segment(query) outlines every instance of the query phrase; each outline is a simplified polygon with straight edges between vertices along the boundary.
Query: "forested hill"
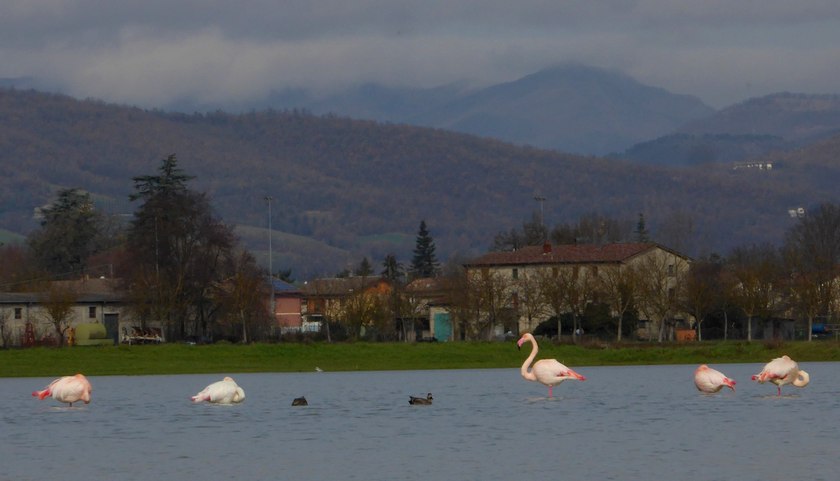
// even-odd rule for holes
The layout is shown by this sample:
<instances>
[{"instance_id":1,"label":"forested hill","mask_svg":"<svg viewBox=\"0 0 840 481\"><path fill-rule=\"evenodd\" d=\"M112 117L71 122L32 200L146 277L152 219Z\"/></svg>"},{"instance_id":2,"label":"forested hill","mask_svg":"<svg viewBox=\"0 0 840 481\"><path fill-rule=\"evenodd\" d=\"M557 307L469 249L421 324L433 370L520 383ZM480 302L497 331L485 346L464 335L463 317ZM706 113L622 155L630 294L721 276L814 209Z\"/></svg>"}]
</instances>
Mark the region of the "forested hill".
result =
<instances>
[{"instance_id":1,"label":"forested hill","mask_svg":"<svg viewBox=\"0 0 840 481\"><path fill-rule=\"evenodd\" d=\"M196 176L192 187L207 192L224 221L237 225L245 244L265 260L267 245L267 207L264 196L272 195L274 267L291 267L298 278L321 274L331 274L368 256L377 267L385 254L393 251L401 262L408 262L419 222L425 218L442 259L484 252L497 232L519 226L538 208L533 196L543 195L546 225L575 221L583 214L595 212L632 220L642 211L657 239L692 252L724 251L736 243L778 240L787 226L786 209L793 203L806 205L838 196L833 188L810 188L807 170L797 175L803 184L788 182L798 164L788 158L789 173L781 169L765 172L735 171L722 167L705 170L668 170L591 157L581 157L514 146L497 141L439 130L330 117L318 117L299 112L256 112L239 116L223 113L187 115L152 111L29 91L0 90L0 228L24 234L34 228L33 209L50 201L57 188L74 187L92 192L98 204L109 212L128 214L136 207L128 202L133 176L153 174L164 157L175 152L186 173ZM821 177L836 176L837 166L820 166Z\"/></svg>"}]
</instances>

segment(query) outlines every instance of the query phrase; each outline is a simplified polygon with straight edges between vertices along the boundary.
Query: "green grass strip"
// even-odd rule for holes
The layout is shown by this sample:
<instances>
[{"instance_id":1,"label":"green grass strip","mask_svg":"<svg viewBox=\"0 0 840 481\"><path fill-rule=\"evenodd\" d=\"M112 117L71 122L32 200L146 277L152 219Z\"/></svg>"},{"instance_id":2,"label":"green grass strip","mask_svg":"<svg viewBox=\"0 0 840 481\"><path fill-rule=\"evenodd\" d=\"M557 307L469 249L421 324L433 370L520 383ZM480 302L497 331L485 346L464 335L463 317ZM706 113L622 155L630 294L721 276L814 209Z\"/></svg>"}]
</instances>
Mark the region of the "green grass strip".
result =
<instances>
[{"instance_id":1,"label":"green grass strip","mask_svg":"<svg viewBox=\"0 0 840 481\"><path fill-rule=\"evenodd\" d=\"M329 371L513 368L519 367L530 352L530 344L518 351L514 342L399 343L360 343L292 343L235 345L231 344L197 345L173 344L151 345L13 349L0 350L0 377L44 377L64 375L80 372L90 376L258 372L310 372L318 368ZM538 358L555 358L570 366L679 364L763 363L785 354L800 362L840 361L840 342L822 340L811 342L698 342L686 344L623 344L591 343L583 345L541 343Z\"/></svg>"}]
</instances>

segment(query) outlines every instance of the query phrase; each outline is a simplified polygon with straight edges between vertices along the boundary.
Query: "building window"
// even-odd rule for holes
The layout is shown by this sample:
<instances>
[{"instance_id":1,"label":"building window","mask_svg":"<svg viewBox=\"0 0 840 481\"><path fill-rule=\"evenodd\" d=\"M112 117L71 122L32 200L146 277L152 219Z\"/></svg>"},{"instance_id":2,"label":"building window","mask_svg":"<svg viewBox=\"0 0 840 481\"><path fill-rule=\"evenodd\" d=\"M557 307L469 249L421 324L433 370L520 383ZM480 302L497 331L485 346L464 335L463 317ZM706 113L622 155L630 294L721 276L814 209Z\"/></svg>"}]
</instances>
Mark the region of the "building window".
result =
<instances>
[{"instance_id":1,"label":"building window","mask_svg":"<svg viewBox=\"0 0 840 481\"><path fill-rule=\"evenodd\" d=\"M518 268L513 268L512 271L512 278L514 279L518 279Z\"/></svg>"},{"instance_id":2,"label":"building window","mask_svg":"<svg viewBox=\"0 0 840 481\"><path fill-rule=\"evenodd\" d=\"M22 308L18 307L17 307L15 308L14 309L14 318L17 319L22 319Z\"/></svg>"},{"instance_id":3,"label":"building window","mask_svg":"<svg viewBox=\"0 0 840 481\"><path fill-rule=\"evenodd\" d=\"M675 268L674 264L669 264L667 268L668 277L669 276L674 276L675 274Z\"/></svg>"},{"instance_id":4,"label":"building window","mask_svg":"<svg viewBox=\"0 0 840 481\"><path fill-rule=\"evenodd\" d=\"M94 319L96 318L96 307L94 306L89 306L89 318Z\"/></svg>"}]
</instances>

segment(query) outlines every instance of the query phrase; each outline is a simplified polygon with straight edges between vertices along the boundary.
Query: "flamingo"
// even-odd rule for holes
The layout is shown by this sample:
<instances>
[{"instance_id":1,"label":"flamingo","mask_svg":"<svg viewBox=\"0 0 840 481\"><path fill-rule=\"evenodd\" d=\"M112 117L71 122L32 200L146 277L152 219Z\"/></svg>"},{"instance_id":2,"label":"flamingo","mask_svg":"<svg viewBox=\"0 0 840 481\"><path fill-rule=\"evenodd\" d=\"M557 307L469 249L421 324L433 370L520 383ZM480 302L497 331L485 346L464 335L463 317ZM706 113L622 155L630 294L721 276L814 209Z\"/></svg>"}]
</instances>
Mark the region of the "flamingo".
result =
<instances>
[{"instance_id":1,"label":"flamingo","mask_svg":"<svg viewBox=\"0 0 840 481\"><path fill-rule=\"evenodd\" d=\"M91 399L92 386L86 377L80 373L73 376L65 376L54 380L42 390L33 392L32 395L42 400L50 396L62 403L68 403L71 408L73 403L81 400L86 404L90 403Z\"/></svg>"},{"instance_id":2,"label":"flamingo","mask_svg":"<svg viewBox=\"0 0 840 481\"><path fill-rule=\"evenodd\" d=\"M757 381L762 384L766 382L770 382L776 385L778 396L781 396L781 387L787 384L791 384L797 387L803 387L807 386L810 380L809 374L805 370L800 370L798 364L785 354L782 357L774 359L767 363L759 374L753 375L751 379Z\"/></svg>"},{"instance_id":3,"label":"flamingo","mask_svg":"<svg viewBox=\"0 0 840 481\"><path fill-rule=\"evenodd\" d=\"M244 401L245 397L244 390L236 384L236 382L230 377L226 377L221 381L216 382L209 385L200 392L191 398L193 402L199 402L206 401L211 403L224 404L238 403Z\"/></svg>"},{"instance_id":4,"label":"flamingo","mask_svg":"<svg viewBox=\"0 0 840 481\"><path fill-rule=\"evenodd\" d=\"M432 393L427 393L427 397L420 397L410 396L409 404L414 405L431 405L433 400Z\"/></svg>"},{"instance_id":5,"label":"flamingo","mask_svg":"<svg viewBox=\"0 0 840 481\"><path fill-rule=\"evenodd\" d=\"M527 380L538 382L548 386L548 396L552 397L553 386L557 385L568 379L573 379L582 381L586 381L586 378L554 359L544 359L537 361L530 367L538 352L538 346L535 338L530 333L526 333L517 341L517 347L521 349L522 344L526 342L532 342L532 349L530 354L521 367L521 376Z\"/></svg>"},{"instance_id":6,"label":"flamingo","mask_svg":"<svg viewBox=\"0 0 840 481\"><path fill-rule=\"evenodd\" d=\"M736 382L729 378L719 371L702 364L696 369L694 375L694 383L698 390L705 393L714 393L718 392L724 387L728 387L734 391Z\"/></svg>"}]
</instances>

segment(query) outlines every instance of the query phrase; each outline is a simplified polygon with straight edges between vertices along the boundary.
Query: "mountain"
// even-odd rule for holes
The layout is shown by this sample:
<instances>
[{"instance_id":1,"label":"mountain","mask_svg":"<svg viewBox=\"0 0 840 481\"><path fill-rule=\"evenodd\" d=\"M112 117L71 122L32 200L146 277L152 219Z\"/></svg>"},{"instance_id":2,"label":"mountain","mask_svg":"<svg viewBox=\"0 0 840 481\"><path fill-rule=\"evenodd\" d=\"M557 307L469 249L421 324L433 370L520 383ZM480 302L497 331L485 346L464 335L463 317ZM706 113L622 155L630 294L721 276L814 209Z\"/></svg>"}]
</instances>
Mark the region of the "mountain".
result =
<instances>
[{"instance_id":1,"label":"mountain","mask_svg":"<svg viewBox=\"0 0 840 481\"><path fill-rule=\"evenodd\" d=\"M356 265L366 255L376 268L387 253L395 253L401 262L408 263L420 220L426 220L441 260L483 254L498 232L521 226L538 209L534 196L544 197L546 225L577 221L583 215L595 212L633 223L642 212L655 239L689 254L726 253L732 246L754 242L779 242L790 223L787 208L839 200L840 167L833 160L840 151L840 137L834 137L799 151L766 158L775 164L773 170L733 169L716 164L700 169L671 169L595 157L585 157L513 145L495 140L441 130L287 111L266 111L235 115L219 112L189 115L148 110L31 91L0 89L0 229L23 235L35 228L34 209L51 201L57 189L73 187L90 191L99 207L127 219L137 206L128 201L134 176L154 174L163 158L175 152L185 173L195 176L192 187L207 193L219 215L235 227L244 244L267 265L268 207L263 197L272 195L272 242L275 268L289 268L298 279L328 274Z\"/></svg>"},{"instance_id":2,"label":"mountain","mask_svg":"<svg viewBox=\"0 0 840 481\"><path fill-rule=\"evenodd\" d=\"M544 70L515 81L486 88L452 102L444 107L412 119L414 123L495 138L519 144L581 154L602 155L669 132L688 121L710 114L713 110L694 97L673 94L663 89L647 86L619 73L577 65L566 65Z\"/></svg>"},{"instance_id":3,"label":"mountain","mask_svg":"<svg viewBox=\"0 0 840 481\"><path fill-rule=\"evenodd\" d=\"M644 85L621 73L580 65L568 64L542 70L514 81L476 89L463 82L427 89L399 88L368 84L321 96L303 89L276 91L269 98L247 106L259 110L268 106L282 110L299 109L322 115L333 114L347 117L438 128L502 140L511 143L586 155L600 155L623 150L639 142L649 140L672 132L685 123L711 114L714 110L695 97L673 94L663 89ZM166 106L183 112L212 111L214 106L180 103Z\"/></svg>"},{"instance_id":4,"label":"mountain","mask_svg":"<svg viewBox=\"0 0 840 481\"><path fill-rule=\"evenodd\" d=\"M709 116L690 121L672 134L638 144L614 156L642 163L671 166L704 164L716 162L740 162L775 151L791 151L840 133L840 96L779 93L750 99L721 110Z\"/></svg>"}]
</instances>

